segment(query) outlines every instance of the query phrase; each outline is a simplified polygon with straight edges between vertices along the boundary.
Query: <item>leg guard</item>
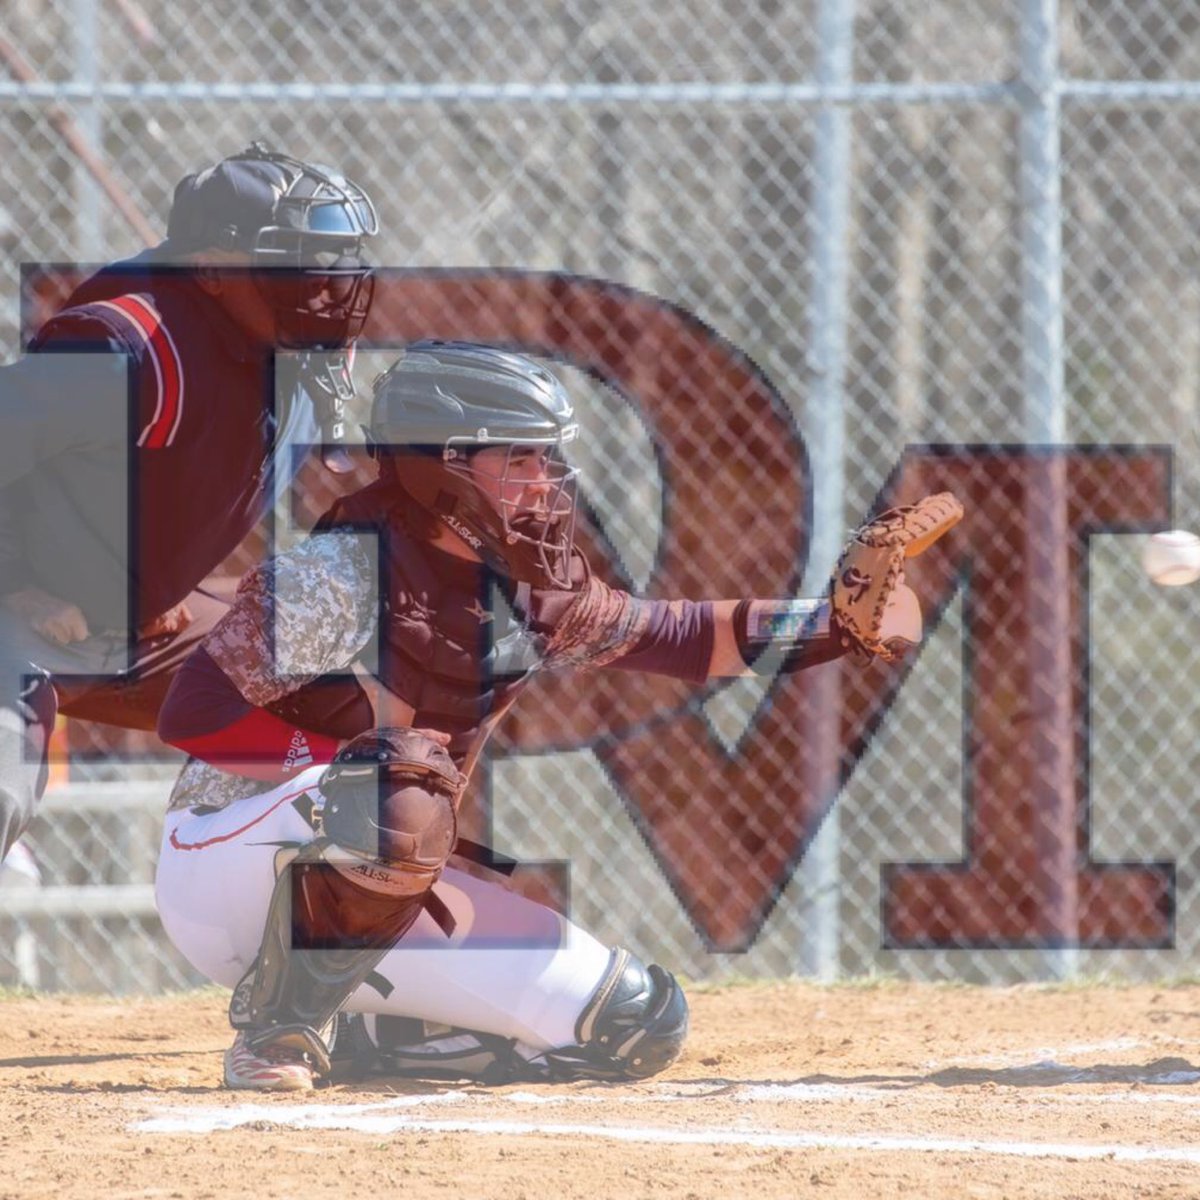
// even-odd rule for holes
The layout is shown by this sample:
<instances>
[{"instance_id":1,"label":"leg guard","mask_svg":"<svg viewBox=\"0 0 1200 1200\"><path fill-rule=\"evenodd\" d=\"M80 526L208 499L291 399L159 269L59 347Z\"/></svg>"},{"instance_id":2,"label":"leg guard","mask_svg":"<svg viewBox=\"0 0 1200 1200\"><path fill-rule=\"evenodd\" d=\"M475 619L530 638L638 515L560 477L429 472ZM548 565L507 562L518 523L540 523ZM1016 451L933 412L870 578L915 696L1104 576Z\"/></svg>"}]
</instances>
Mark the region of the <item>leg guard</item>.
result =
<instances>
[{"instance_id":1,"label":"leg guard","mask_svg":"<svg viewBox=\"0 0 1200 1200\"><path fill-rule=\"evenodd\" d=\"M269 1045L285 1045L309 1055L319 1075L328 1072L329 1060L325 1039L332 1017L417 918L427 898L427 886L405 897L372 892L352 881L326 858L332 847L324 839L305 847L278 878L270 904L262 948L255 963L235 988L229 1007L232 1027L246 1032L249 1047L257 1051Z\"/></svg>"},{"instance_id":2,"label":"leg guard","mask_svg":"<svg viewBox=\"0 0 1200 1200\"><path fill-rule=\"evenodd\" d=\"M686 1038L688 1019L687 1001L672 975L656 965L647 967L625 949L614 950L609 968L575 1025L579 1044L541 1052L510 1038L403 1017L345 1015L337 1050L349 1077L378 1074L434 1079L472 1079L486 1084L593 1079L614 1081L647 1078L666 1068L678 1055Z\"/></svg>"},{"instance_id":3,"label":"leg guard","mask_svg":"<svg viewBox=\"0 0 1200 1200\"><path fill-rule=\"evenodd\" d=\"M426 904L455 841L458 772L437 760L445 751L409 730L389 742L376 733L353 741L331 767L321 785L326 801L322 819L322 836L302 850L278 877L269 907L262 948L255 963L235 988L230 1007L231 1024L246 1033L246 1045L253 1051L281 1045L308 1055L318 1075L328 1073L330 1062L326 1038L334 1016L382 958L408 930Z\"/></svg>"},{"instance_id":4,"label":"leg guard","mask_svg":"<svg viewBox=\"0 0 1200 1200\"><path fill-rule=\"evenodd\" d=\"M575 1026L578 1045L548 1051L542 1056L553 1079L641 1079L655 1075L671 1064L681 1052L688 1030L688 1004L673 974L656 965L647 966L625 949L614 949L610 966Z\"/></svg>"}]
</instances>

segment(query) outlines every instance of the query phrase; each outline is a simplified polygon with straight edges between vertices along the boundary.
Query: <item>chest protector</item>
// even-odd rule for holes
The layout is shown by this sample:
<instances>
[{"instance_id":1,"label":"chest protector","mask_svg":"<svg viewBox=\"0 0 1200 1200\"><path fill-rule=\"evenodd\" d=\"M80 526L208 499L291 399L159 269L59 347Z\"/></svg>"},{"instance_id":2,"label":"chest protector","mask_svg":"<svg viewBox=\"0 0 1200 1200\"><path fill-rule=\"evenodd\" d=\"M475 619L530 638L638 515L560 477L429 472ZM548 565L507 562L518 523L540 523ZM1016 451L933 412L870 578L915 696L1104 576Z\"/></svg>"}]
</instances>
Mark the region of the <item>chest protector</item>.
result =
<instances>
[{"instance_id":1,"label":"chest protector","mask_svg":"<svg viewBox=\"0 0 1200 1200\"><path fill-rule=\"evenodd\" d=\"M378 536L379 572L383 601L380 616L380 681L415 710L414 724L463 730L481 725L493 713L504 709L538 662L539 638L512 617L509 604L492 605L492 593L499 585L498 577L482 564L455 559L412 532L408 518L411 502L395 489L377 483L335 504L320 522L319 529L338 527L374 532Z\"/></svg>"}]
</instances>

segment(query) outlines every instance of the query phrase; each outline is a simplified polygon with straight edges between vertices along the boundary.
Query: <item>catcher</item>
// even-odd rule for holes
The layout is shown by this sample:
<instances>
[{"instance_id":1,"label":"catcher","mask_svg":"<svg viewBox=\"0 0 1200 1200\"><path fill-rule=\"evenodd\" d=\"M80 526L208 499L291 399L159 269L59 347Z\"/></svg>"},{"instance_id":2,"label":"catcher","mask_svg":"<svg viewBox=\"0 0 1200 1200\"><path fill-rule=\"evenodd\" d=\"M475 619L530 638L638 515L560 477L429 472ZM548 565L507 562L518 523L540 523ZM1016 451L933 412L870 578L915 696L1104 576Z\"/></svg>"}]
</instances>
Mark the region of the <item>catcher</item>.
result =
<instances>
[{"instance_id":1,"label":"catcher","mask_svg":"<svg viewBox=\"0 0 1200 1200\"><path fill-rule=\"evenodd\" d=\"M891 658L921 639L921 607L903 581L904 556L924 549L956 522L962 510L948 494L890 513L857 533L840 562L830 601L645 601L601 583L574 544L575 475L562 450L578 434L570 399L556 377L525 357L469 343L416 343L375 384L370 430L379 467L378 481L333 506L310 539L245 577L233 607L178 674L162 712L160 734L192 755L173 792L157 879L158 906L168 934L196 969L234 990L229 1014L236 1033L224 1062L227 1087L269 1090L309 1088L331 1069L331 1032L362 1066L386 1072L496 1080L643 1078L664 1069L679 1054L687 1032L688 1004L671 972L603 944L552 910L522 897L456 856L456 812L467 778L491 729L537 669L604 668L658 672L693 681L748 672L769 648L774 669L799 670L853 650ZM343 674L370 646L378 649L375 696Z\"/></svg>"}]
</instances>

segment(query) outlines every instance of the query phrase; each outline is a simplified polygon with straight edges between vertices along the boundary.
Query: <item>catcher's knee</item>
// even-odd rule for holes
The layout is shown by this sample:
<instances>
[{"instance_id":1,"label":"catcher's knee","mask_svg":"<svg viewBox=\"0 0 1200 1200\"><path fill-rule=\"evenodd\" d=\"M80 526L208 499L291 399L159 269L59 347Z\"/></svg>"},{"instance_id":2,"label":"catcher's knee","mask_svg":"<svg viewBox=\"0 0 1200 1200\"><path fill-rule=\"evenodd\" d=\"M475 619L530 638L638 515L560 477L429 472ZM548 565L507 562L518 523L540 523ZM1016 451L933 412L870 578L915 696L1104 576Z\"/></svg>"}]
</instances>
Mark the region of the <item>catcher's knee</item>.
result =
<instances>
[{"instance_id":1,"label":"catcher's knee","mask_svg":"<svg viewBox=\"0 0 1200 1200\"><path fill-rule=\"evenodd\" d=\"M577 1044L547 1053L545 1057L554 1074L562 1078L637 1079L649 1078L667 1068L680 1054L687 1036L689 1015L686 997L672 974L658 965L646 965L625 949L615 949L607 971L576 1023Z\"/></svg>"},{"instance_id":2,"label":"catcher's knee","mask_svg":"<svg viewBox=\"0 0 1200 1200\"><path fill-rule=\"evenodd\" d=\"M326 858L351 880L368 890L401 895L427 891L437 879L456 842L456 773L442 747L412 730L405 730L402 751L387 741L391 731L380 731L354 740L352 754L334 761L320 784L325 799L321 830L330 843ZM390 766L398 758L404 763L398 770ZM369 760L377 755L381 770Z\"/></svg>"}]
</instances>

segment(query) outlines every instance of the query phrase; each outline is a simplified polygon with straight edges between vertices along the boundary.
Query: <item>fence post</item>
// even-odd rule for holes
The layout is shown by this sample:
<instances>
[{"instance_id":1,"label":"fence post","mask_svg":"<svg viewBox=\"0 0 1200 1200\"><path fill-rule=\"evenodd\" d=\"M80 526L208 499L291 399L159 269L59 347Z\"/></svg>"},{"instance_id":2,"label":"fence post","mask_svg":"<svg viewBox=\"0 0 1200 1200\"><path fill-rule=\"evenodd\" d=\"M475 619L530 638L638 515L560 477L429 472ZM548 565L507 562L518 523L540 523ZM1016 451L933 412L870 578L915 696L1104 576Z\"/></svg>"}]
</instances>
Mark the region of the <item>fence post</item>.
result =
<instances>
[{"instance_id":1,"label":"fence post","mask_svg":"<svg viewBox=\"0 0 1200 1200\"><path fill-rule=\"evenodd\" d=\"M75 207L76 252L84 262L99 261L104 255L102 191L85 163L76 158L73 167L73 192ZM100 53L101 49L97 0L73 0L71 28L74 79L79 84L94 89L100 81L101 73ZM87 143L103 156L103 126L99 105L94 95L78 103L78 125Z\"/></svg>"},{"instance_id":2,"label":"fence post","mask_svg":"<svg viewBox=\"0 0 1200 1200\"><path fill-rule=\"evenodd\" d=\"M1073 975L1077 967L1077 952L1068 948L1078 935L1078 901L1075 870L1078 845L1074 798L1076 783L1076 740L1072 708L1072 657L1065 462L1061 455L1049 456L1026 491L1024 515L1030 645L1027 708L1030 737L1029 785L1035 792L1034 810L1045 817L1032 832L1045 874L1044 902L1050 906L1065 948L1047 952L1045 967L1054 978ZM1059 0L1023 0L1020 46L1021 59L1020 172L1022 272L1022 327L1025 441L1032 446L1060 445L1066 440L1063 347L1059 41Z\"/></svg>"},{"instance_id":3,"label":"fence post","mask_svg":"<svg viewBox=\"0 0 1200 1200\"><path fill-rule=\"evenodd\" d=\"M823 592L841 548L845 530L845 418L843 389L845 372L848 269L846 246L848 229L851 116L849 108L826 100L816 109L810 235L813 277L809 309L808 390L805 427L812 462L813 516L808 567L804 583L806 596ZM813 915L802 957L802 972L827 980L839 974L840 928L840 814L834 803L809 847L800 871L813 901ZM817 83L825 87L844 87L853 81L854 0L821 0L818 15ZM805 764L828 789L838 777L841 698L837 672L820 672L815 683L813 718L826 730L818 742L822 751Z\"/></svg>"}]
</instances>

